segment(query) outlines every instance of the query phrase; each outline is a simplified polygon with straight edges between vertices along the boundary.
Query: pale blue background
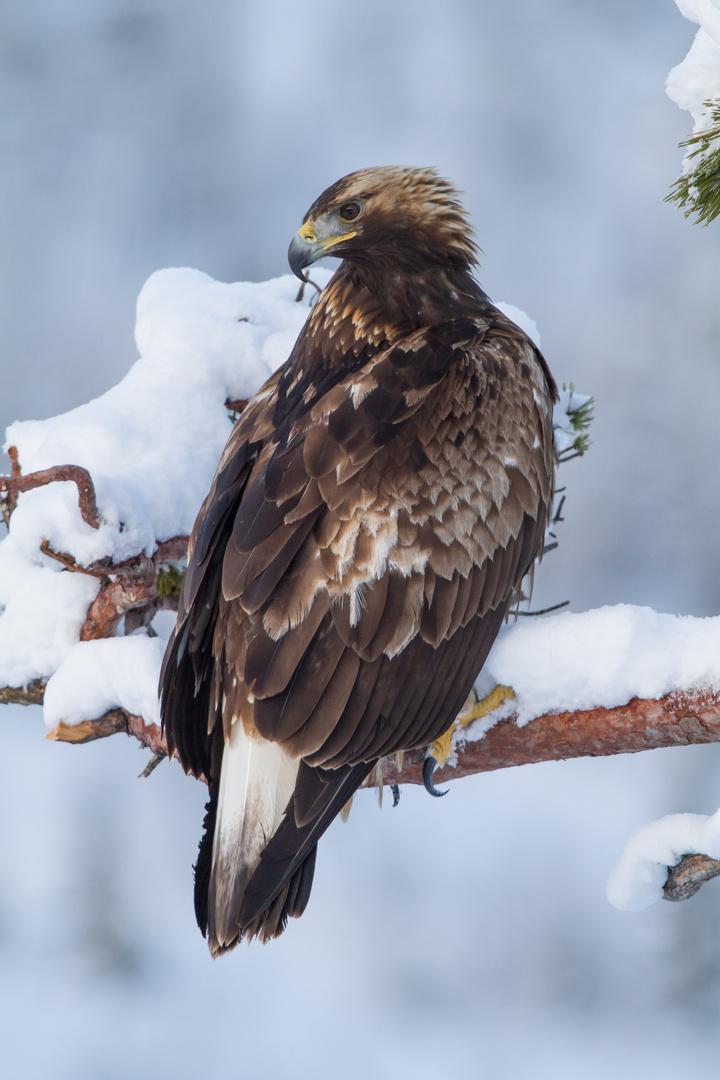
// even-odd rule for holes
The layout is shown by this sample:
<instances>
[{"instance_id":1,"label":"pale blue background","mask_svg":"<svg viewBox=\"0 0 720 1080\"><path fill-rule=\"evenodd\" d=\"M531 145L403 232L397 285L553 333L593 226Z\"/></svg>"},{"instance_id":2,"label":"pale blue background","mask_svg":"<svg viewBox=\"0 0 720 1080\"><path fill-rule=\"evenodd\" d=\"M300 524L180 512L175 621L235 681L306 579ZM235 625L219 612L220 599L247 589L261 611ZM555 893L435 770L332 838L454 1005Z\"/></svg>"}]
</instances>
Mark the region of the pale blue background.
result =
<instances>
[{"instance_id":1,"label":"pale blue background","mask_svg":"<svg viewBox=\"0 0 720 1080\"><path fill-rule=\"evenodd\" d=\"M339 175L368 164L434 164L462 188L484 252L481 279L492 298L517 304L536 319L553 372L598 400L592 453L562 470L569 493L560 547L537 574L538 605L569 598L575 610L625 601L698 616L720 611L718 461L720 225L695 228L662 199L680 169L678 143L692 124L663 94L665 75L685 55L695 32L670 1L394 0L382 3L258 0L6 0L3 10L3 366L0 420L49 416L100 393L119 379L136 356L132 336L135 297L150 271L168 265L192 265L223 279L261 279L284 272L287 245L312 199ZM606 873L632 829L668 811L714 812L720 802L718 749L702 748L513 770L457 783L442 803L409 789L396 812L360 795L347 826L337 823L322 843L310 909L279 942L211 962L192 918L190 870L200 830L204 790L166 763L148 781L135 779L148 756L122 737L78 749L44 743L40 710L7 709L0 716L0 1072L13 1080L114 1080L118 1078L400 1078L419 1074L496 1079L716 1076L720 998L720 893L711 883L691 902L631 915L614 912L603 896Z\"/></svg>"}]
</instances>

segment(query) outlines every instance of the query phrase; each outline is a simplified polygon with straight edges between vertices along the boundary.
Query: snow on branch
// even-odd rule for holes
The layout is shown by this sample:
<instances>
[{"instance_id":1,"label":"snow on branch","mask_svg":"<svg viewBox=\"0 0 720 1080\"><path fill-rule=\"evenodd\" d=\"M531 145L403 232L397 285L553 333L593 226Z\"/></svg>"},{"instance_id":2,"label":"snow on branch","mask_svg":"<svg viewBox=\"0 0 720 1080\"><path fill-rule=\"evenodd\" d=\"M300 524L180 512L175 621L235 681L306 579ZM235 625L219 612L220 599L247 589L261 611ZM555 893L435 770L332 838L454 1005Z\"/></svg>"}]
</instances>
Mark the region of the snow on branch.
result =
<instances>
[{"instance_id":1,"label":"snow on branch","mask_svg":"<svg viewBox=\"0 0 720 1080\"><path fill-rule=\"evenodd\" d=\"M436 784L467 775L538 762L593 756L606 756L674 746L720 742L720 691L709 690L686 693L674 692L658 700L635 698L626 704L608 708L546 713L524 724L518 724L517 712L498 721L478 738L471 726L465 739L459 741L454 756L445 767L436 769L433 779ZM400 767L390 758L384 771L385 783L421 783L424 752L413 751L405 755Z\"/></svg>"},{"instance_id":2,"label":"snow on branch","mask_svg":"<svg viewBox=\"0 0 720 1080\"><path fill-rule=\"evenodd\" d=\"M9 533L0 544L0 701L43 702L46 722L52 727L96 721L113 708L158 724L157 676L163 648L173 625L189 534L238 410L288 355L307 315L308 303L297 300L297 281L290 275L266 283L220 283L194 270L165 270L151 276L138 299L136 337L140 358L121 382L99 398L50 420L17 422L8 429L6 447L11 460L11 476L0 478L0 506Z\"/></svg>"},{"instance_id":3,"label":"snow on branch","mask_svg":"<svg viewBox=\"0 0 720 1080\"><path fill-rule=\"evenodd\" d=\"M10 426L6 447L12 463L11 476L0 477L0 505L9 534L0 544L0 700L42 704L49 728L95 722L114 709L158 723L157 676L162 650L171 630L183 574L188 535L236 416L273 370L287 358L311 304L291 275L262 283L220 283L197 271L174 269L153 273L138 298L136 340L141 356L121 382L99 398L50 420L18 422ZM585 450L593 401L571 388L563 391L556 415L556 437L561 455L573 456ZM537 327L524 313L508 305L499 305L537 341ZM322 285L328 272L316 272Z\"/></svg>"},{"instance_id":4,"label":"snow on branch","mask_svg":"<svg viewBox=\"0 0 720 1080\"><path fill-rule=\"evenodd\" d=\"M693 896L704 882L720 874L720 811L711 816L688 813L669 815L638 830L631 837L609 877L607 888L608 900L620 910L639 911L661 898L677 901Z\"/></svg>"}]
</instances>

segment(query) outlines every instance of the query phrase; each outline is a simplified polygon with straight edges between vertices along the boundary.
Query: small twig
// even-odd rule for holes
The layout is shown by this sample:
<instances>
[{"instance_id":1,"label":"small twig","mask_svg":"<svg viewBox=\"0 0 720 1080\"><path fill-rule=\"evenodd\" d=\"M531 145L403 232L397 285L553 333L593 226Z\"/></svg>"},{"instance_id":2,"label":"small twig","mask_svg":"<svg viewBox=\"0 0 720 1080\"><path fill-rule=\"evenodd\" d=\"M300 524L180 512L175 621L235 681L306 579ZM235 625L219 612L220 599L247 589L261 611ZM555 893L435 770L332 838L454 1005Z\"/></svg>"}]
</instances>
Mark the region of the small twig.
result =
<instances>
[{"instance_id":1,"label":"small twig","mask_svg":"<svg viewBox=\"0 0 720 1080\"><path fill-rule=\"evenodd\" d=\"M94 529L98 528L102 520L98 511L94 486L89 473L84 467L72 465L62 465L43 470L23 476L13 475L0 477L0 496L4 495L9 504L12 493L25 492L55 482L73 482L77 485L79 507L83 520ZM15 468L15 459L13 463L13 473Z\"/></svg>"},{"instance_id":2,"label":"small twig","mask_svg":"<svg viewBox=\"0 0 720 1080\"><path fill-rule=\"evenodd\" d=\"M568 600L546 608L535 611L518 611L517 614L524 617L531 617L544 615L563 608L569 605L570 601Z\"/></svg>"},{"instance_id":3,"label":"small twig","mask_svg":"<svg viewBox=\"0 0 720 1080\"><path fill-rule=\"evenodd\" d=\"M46 683L46 679L36 679L29 683L23 687L8 687L0 688L0 704L18 704L27 705L42 704L44 696L44 692Z\"/></svg>"},{"instance_id":4,"label":"small twig","mask_svg":"<svg viewBox=\"0 0 720 1080\"><path fill-rule=\"evenodd\" d=\"M136 738L155 754L168 755L164 736L157 724L145 721L143 717L131 713L120 707L110 710L98 719L82 721L76 724L67 724L62 721L45 737L50 740L81 744L110 736L119 732L123 732Z\"/></svg>"},{"instance_id":5,"label":"small twig","mask_svg":"<svg viewBox=\"0 0 720 1080\"><path fill-rule=\"evenodd\" d=\"M231 399L228 397L225 401L225 407L230 411L241 415L248 403L248 399Z\"/></svg>"},{"instance_id":6,"label":"small twig","mask_svg":"<svg viewBox=\"0 0 720 1080\"><path fill-rule=\"evenodd\" d=\"M316 283L309 278L309 272L303 275L303 281L296 296L295 301L299 303L303 300L305 285L309 284L316 290L318 294L321 294L322 290Z\"/></svg>"},{"instance_id":7,"label":"small twig","mask_svg":"<svg viewBox=\"0 0 720 1080\"><path fill-rule=\"evenodd\" d=\"M704 854L685 854L677 865L668 868L668 875L663 892L663 898L670 901L676 902L685 900L694 895L705 882L720 875L720 861L715 860Z\"/></svg>"},{"instance_id":8,"label":"small twig","mask_svg":"<svg viewBox=\"0 0 720 1080\"><path fill-rule=\"evenodd\" d=\"M562 464L581 456L584 456L584 450L579 450L572 453L564 452L558 455L558 463Z\"/></svg>"},{"instance_id":9,"label":"small twig","mask_svg":"<svg viewBox=\"0 0 720 1080\"><path fill-rule=\"evenodd\" d=\"M167 754L163 752L157 752L151 757L143 771L139 774L138 778L148 778L162 760L166 758Z\"/></svg>"},{"instance_id":10,"label":"small twig","mask_svg":"<svg viewBox=\"0 0 720 1080\"><path fill-rule=\"evenodd\" d=\"M128 733L128 719L129 715L123 708L116 708L109 711L101 717L93 720L87 720L74 724L67 724L62 721L46 735L46 739L74 744L83 744L121 732Z\"/></svg>"},{"instance_id":11,"label":"small twig","mask_svg":"<svg viewBox=\"0 0 720 1080\"><path fill-rule=\"evenodd\" d=\"M17 502L17 491L6 489L0 487L0 500L2 515L6 526L9 528L10 519ZM18 451L15 446L8 446L7 453L11 463L11 479L17 479L21 474L19 462Z\"/></svg>"},{"instance_id":12,"label":"small twig","mask_svg":"<svg viewBox=\"0 0 720 1080\"><path fill-rule=\"evenodd\" d=\"M7 454L11 461L11 477L16 478L21 476L21 470L19 462L19 456L17 446L12 445L7 448Z\"/></svg>"},{"instance_id":13,"label":"small twig","mask_svg":"<svg viewBox=\"0 0 720 1080\"><path fill-rule=\"evenodd\" d=\"M563 494L562 498L561 498L556 511L552 519L551 525L555 525L566 520L561 516L562 512L566 499L566 495Z\"/></svg>"},{"instance_id":14,"label":"small twig","mask_svg":"<svg viewBox=\"0 0 720 1080\"><path fill-rule=\"evenodd\" d=\"M68 571L92 576L106 582L110 580L108 565L104 564L100 567L97 563L86 567L79 565L74 557L68 553L55 551L50 545L49 541L43 540L40 546L43 553L49 557L61 563Z\"/></svg>"}]
</instances>

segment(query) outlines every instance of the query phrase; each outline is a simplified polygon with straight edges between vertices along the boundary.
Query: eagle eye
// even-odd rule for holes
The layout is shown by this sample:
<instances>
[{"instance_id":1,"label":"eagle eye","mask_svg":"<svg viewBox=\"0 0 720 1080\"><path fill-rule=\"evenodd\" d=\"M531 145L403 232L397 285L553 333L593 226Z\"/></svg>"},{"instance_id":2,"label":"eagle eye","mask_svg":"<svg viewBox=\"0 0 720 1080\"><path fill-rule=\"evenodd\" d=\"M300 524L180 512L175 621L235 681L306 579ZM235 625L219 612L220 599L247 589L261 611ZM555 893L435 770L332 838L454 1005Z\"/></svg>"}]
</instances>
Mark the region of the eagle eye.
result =
<instances>
[{"instance_id":1,"label":"eagle eye","mask_svg":"<svg viewBox=\"0 0 720 1080\"><path fill-rule=\"evenodd\" d=\"M360 215L362 211L361 205L357 202L349 202L340 206L338 213L341 218L345 221L351 222L357 219Z\"/></svg>"}]
</instances>

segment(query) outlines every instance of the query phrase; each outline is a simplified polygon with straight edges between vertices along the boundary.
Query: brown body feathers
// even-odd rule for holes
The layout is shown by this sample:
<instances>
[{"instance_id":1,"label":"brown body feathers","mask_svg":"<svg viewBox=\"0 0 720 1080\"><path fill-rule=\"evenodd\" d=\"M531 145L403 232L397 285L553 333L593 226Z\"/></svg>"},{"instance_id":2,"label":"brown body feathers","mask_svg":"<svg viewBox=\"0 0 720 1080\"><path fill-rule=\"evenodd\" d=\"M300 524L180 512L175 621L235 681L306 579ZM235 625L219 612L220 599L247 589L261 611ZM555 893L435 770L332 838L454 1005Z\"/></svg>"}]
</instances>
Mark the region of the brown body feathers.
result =
<instances>
[{"instance_id":1,"label":"brown body feathers","mask_svg":"<svg viewBox=\"0 0 720 1080\"><path fill-rule=\"evenodd\" d=\"M195 526L176 632L168 647L162 675L163 713L169 743L187 771L207 777L211 795L196 872L196 913L214 954L245 936L276 937L309 900L317 840L381 756L431 742L451 725L478 674L520 582L540 550L553 493L552 379L540 354L523 332L495 308L469 274L475 252L464 215L451 186L427 169L367 169L338 181L315 202L289 253L295 271L327 253L344 260L312 310L288 360L249 404L233 431Z\"/></svg>"}]
</instances>

